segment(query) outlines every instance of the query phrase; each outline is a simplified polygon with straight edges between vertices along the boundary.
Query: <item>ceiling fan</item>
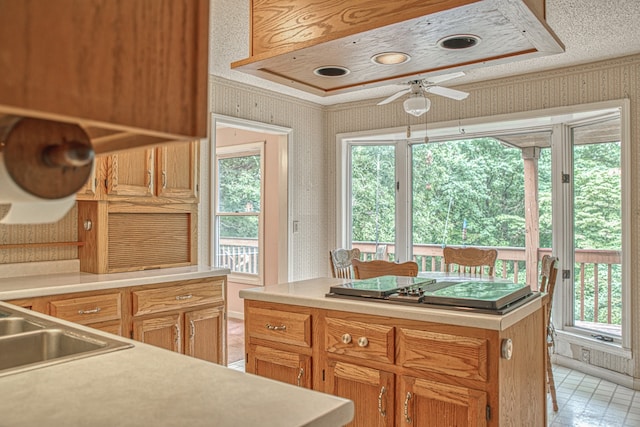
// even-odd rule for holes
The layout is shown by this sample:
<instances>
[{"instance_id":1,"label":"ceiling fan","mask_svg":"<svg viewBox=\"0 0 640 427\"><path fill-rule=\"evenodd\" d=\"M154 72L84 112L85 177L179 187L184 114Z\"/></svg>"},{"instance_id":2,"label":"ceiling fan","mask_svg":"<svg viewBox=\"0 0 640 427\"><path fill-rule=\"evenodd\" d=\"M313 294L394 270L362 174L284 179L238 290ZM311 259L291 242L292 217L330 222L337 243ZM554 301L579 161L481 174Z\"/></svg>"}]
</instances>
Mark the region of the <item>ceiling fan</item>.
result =
<instances>
[{"instance_id":1,"label":"ceiling fan","mask_svg":"<svg viewBox=\"0 0 640 427\"><path fill-rule=\"evenodd\" d=\"M469 94L465 92L441 86L438 83L464 76L464 72L453 73L432 77L428 79L413 80L404 84L410 86L398 92L381 101L376 105L383 105L391 102L410 92L410 97L405 100L403 105L406 112L417 117L427 112L430 107L430 101L424 94L430 93L446 97L457 100L464 100Z\"/></svg>"}]
</instances>

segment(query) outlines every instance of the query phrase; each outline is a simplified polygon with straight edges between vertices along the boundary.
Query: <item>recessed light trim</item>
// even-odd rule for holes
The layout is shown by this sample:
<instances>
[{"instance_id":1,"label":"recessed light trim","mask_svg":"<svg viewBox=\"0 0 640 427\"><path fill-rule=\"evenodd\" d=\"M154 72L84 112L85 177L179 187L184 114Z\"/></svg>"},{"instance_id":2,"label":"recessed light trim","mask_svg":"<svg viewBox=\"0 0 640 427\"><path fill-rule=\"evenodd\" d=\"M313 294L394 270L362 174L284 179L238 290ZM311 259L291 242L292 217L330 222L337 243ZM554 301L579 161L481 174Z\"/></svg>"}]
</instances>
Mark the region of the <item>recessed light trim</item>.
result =
<instances>
[{"instance_id":1,"label":"recessed light trim","mask_svg":"<svg viewBox=\"0 0 640 427\"><path fill-rule=\"evenodd\" d=\"M477 36L469 34L457 34L455 35L451 35L443 38L438 41L437 44L440 48L447 50L459 50L471 48L476 46L481 42L481 38Z\"/></svg>"},{"instance_id":2,"label":"recessed light trim","mask_svg":"<svg viewBox=\"0 0 640 427\"><path fill-rule=\"evenodd\" d=\"M348 68L340 66L323 66L316 68L313 72L314 74L321 77L341 77L346 75L350 73L350 71Z\"/></svg>"},{"instance_id":3,"label":"recessed light trim","mask_svg":"<svg viewBox=\"0 0 640 427\"><path fill-rule=\"evenodd\" d=\"M376 64L383 65L396 65L405 63L411 60L411 56L405 53L401 52L382 52L384 53L379 53L371 57L371 61Z\"/></svg>"}]
</instances>

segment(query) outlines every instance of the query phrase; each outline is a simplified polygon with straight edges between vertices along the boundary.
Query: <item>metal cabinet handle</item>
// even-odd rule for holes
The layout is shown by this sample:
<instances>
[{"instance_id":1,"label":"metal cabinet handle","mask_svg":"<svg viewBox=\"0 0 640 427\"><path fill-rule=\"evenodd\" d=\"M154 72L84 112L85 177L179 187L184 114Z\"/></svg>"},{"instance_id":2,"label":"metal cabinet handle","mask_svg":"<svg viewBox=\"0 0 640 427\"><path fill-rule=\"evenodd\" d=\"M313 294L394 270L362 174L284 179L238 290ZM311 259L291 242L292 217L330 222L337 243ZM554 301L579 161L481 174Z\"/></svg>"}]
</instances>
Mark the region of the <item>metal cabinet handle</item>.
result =
<instances>
[{"instance_id":1,"label":"metal cabinet handle","mask_svg":"<svg viewBox=\"0 0 640 427\"><path fill-rule=\"evenodd\" d=\"M301 385L301 380L304 374L304 368L300 368L299 371L297 378L297 386L300 387Z\"/></svg>"},{"instance_id":2,"label":"metal cabinet handle","mask_svg":"<svg viewBox=\"0 0 640 427\"><path fill-rule=\"evenodd\" d=\"M78 310L78 314L82 315L87 314L93 314L98 313L102 310L101 309L100 307L96 307L95 309L85 310Z\"/></svg>"},{"instance_id":3,"label":"metal cabinet handle","mask_svg":"<svg viewBox=\"0 0 640 427\"><path fill-rule=\"evenodd\" d=\"M378 396L378 410L381 416L386 417L386 409L383 409L382 406L382 398L385 393L386 393L386 389L383 385Z\"/></svg>"},{"instance_id":4,"label":"metal cabinet handle","mask_svg":"<svg viewBox=\"0 0 640 427\"><path fill-rule=\"evenodd\" d=\"M412 393L408 392L405 399L404 404L404 415L406 423L410 424L412 421L412 420L409 416L409 410L408 405L409 407L409 401L412 397Z\"/></svg>"},{"instance_id":5,"label":"metal cabinet handle","mask_svg":"<svg viewBox=\"0 0 640 427\"><path fill-rule=\"evenodd\" d=\"M150 170L147 171L148 177L148 188L150 192L152 189L152 171Z\"/></svg>"},{"instance_id":6,"label":"metal cabinet handle","mask_svg":"<svg viewBox=\"0 0 640 427\"><path fill-rule=\"evenodd\" d=\"M163 170L162 173L162 185L163 189L166 189L167 185L167 174L165 170Z\"/></svg>"},{"instance_id":7,"label":"metal cabinet handle","mask_svg":"<svg viewBox=\"0 0 640 427\"><path fill-rule=\"evenodd\" d=\"M362 337L358 338L358 346L363 347L363 348L368 346L368 339L365 337Z\"/></svg>"},{"instance_id":8,"label":"metal cabinet handle","mask_svg":"<svg viewBox=\"0 0 640 427\"><path fill-rule=\"evenodd\" d=\"M275 331L286 331L286 325L276 326L267 323L266 326L267 329Z\"/></svg>"},{"instance_id":9,"label":"metal cabinet handle","mask_svg":"<svg viewBox=\"0 0 640 427\"><path fill-rule=\"evenodd\" d=\"M192 294L189 294L185 295L180 295L175 297L176 300L185 300L190 299L194 296Z\"/></svg>"},{"instance_id":10,"label":"metal cabinet handle","mask_svg":"<svg viewBox=\"0 0 640 427\"><path fill-rule=\"evenodd\" d=\"M175 342L178 349L180 349L181 332L180 329L179 325L175 324L177 325L174 325L176 332Z\"/></svg>"},{"instance_id":11,"label":"metal cabinet handle","mask_svg":"<svg viewBox=\"0 0 640 427\"><path fill-rule=\"evenodd\" d=\"M346 333L342 335L342 342L345 344L347 344L351 343L352 339L351 335L347 333Z\"/></svg>"},{"instance_id":12,"label":"metal cabinet handle","mask_svg":"<svg viewBox=\"0 0 640 427\"><path fill-rule=\"evenodd\" d=\"M190 338L193 342L193 340L195 336L195 324L193 320L190 320Z\"/></svg>"}]
</instances>

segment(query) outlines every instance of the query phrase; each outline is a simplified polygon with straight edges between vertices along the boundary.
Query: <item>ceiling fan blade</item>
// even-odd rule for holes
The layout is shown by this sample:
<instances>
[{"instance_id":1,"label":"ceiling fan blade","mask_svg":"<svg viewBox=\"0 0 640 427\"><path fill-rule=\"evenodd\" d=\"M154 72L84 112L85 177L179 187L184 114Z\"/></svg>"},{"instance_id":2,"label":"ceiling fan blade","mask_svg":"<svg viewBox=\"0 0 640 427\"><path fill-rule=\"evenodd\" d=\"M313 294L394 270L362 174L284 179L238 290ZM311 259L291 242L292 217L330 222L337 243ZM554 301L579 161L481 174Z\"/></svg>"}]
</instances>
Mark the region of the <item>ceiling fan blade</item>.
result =
<instances>
[{"instance_id":1,"label":"ceiling fan blade","mask_svg":"<svg viewBox=\"0 0 640 427\"><path fill-rule=\"evenodd\" d=\"M400 91L390 96L377 104L378 105L383 105L391 102L405 94L410 92L412 88L408 88Z\"/></svg>"},{"instance_id":2,"label":"ceiling fan blade","mask_svg":"<svg viewBox=\"0 0 640 427\"><path fill-rule=\"evenodd\" d=\"M460 71L461 72L457 72L435 76L424 79L427 83L432 84L437 84L445 81L464 76L465 74L464 72Z\"/></svg>"},{"instance_id":3,"label":"ceiling fan blade","mask_svg":"<svg viewBox=\"0 0 640 427\"><path fill-rule=\"evenodd\" d=\"M469 93L449 88L440 86L429 86L424 90L427 92L454 99L458 100L462 100L466 98L469 94Z\"/></svg>"}]
</instances>

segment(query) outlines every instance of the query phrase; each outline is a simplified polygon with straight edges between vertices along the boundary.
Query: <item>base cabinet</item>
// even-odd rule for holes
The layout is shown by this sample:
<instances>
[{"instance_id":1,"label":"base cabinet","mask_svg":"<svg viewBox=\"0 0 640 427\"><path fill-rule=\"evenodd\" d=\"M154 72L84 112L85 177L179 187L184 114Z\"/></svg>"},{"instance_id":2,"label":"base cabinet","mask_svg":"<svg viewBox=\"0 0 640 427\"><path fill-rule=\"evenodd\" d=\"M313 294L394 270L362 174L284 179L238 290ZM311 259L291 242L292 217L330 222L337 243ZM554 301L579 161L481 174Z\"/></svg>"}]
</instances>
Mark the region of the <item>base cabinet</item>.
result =
<instances>
[{"instance_id":1,"label":"base cabinet","mask_svg":"<svg viewBox=\"0 0 640 427\"><path fill-rule=\"evenodd\" d=\"M399 391L397 398L398 406L398 425L404 424L429 427L454 426L487 426L487 418L491 417L487 412L487 392L408 376L401 376Z\"/></svg>"},{"instance_id":2,"label":"base cabinet","mask_svg":"<svg viewBox=\"0 0 640 427\"><path fill-rule=\"evenodd\" d=\"M183 353L181 339L181 316L178 314L173 314L154 317L146 319L138 320L133 320L133 339L141 342L181 353Z\"/></svg>"},{"instance_id":3,"label":"base cabinet","mask_svg":"<svg viewBox=\"0 0 640 427\"><path fill-rule=\"evenodd\" d=\"M184 353L193 357L218 363L224 359L226 354L222 337L225 336L225 315L223 306L218 306L188 312L184 313L184 328L185 332L184 341Z\"/></svg>"},{"instance_id":4,"label":"base cabinet","mask_svg":"<svg viewBox=\"0 0 640 427\"><path fill-rule=\"evenodd\" d=\"M301 387L312 388L311 377L311 357L306 355L265 346L255 345L251 345L247 354L247 372Z\"/></svg>"},{"instance_id":5,"label":"base cabinet","mask_svg":"<svg viewBox=\"0 0 640 427\"><path fill-rule=\"evenodd\" d=\"M338 311L251 300L245 300L245 331L248 372L285 382L299 385L352 400L355 405L355 416L349 426L383 427L394 426L448 426L493 427L514 425L513 419L531 426L546 426L545 352L543 306L527 312L504 331ZM509 359L502 357L500 344L510 339L515 350ZM311 369L308 383L303 377ZM515 405L510 402L527 402Z\"/></svg>"},{"instance_id":6,"label":"base cabinet","mask_svg":"<svg viewBox=\"0 0 640 427\"><path fill-rule=\"evenodd\" d=\"M101 291L92 291L8 301L10 303L111 333L131 338L135 340L201 359L220 364L226 364L226 322L225 309L226 275L211 278L186 280L132 287L126 287Z\"/></svg>"},{"instance_id":7,"label":"base cabinet","mask_svg":"<svg viewBox=\"0 0 640 427\"><path fill-rule=\"evenodd\" d=\"M394 425L394 399L395 395L394 374L374 368L370 368L345 362L335 361L331 361L327 363L325 392L334 395L346 398L358 403L355 407L354 420L347 426L354 427L389 427Z\"/></svg>"}]
</instances>

